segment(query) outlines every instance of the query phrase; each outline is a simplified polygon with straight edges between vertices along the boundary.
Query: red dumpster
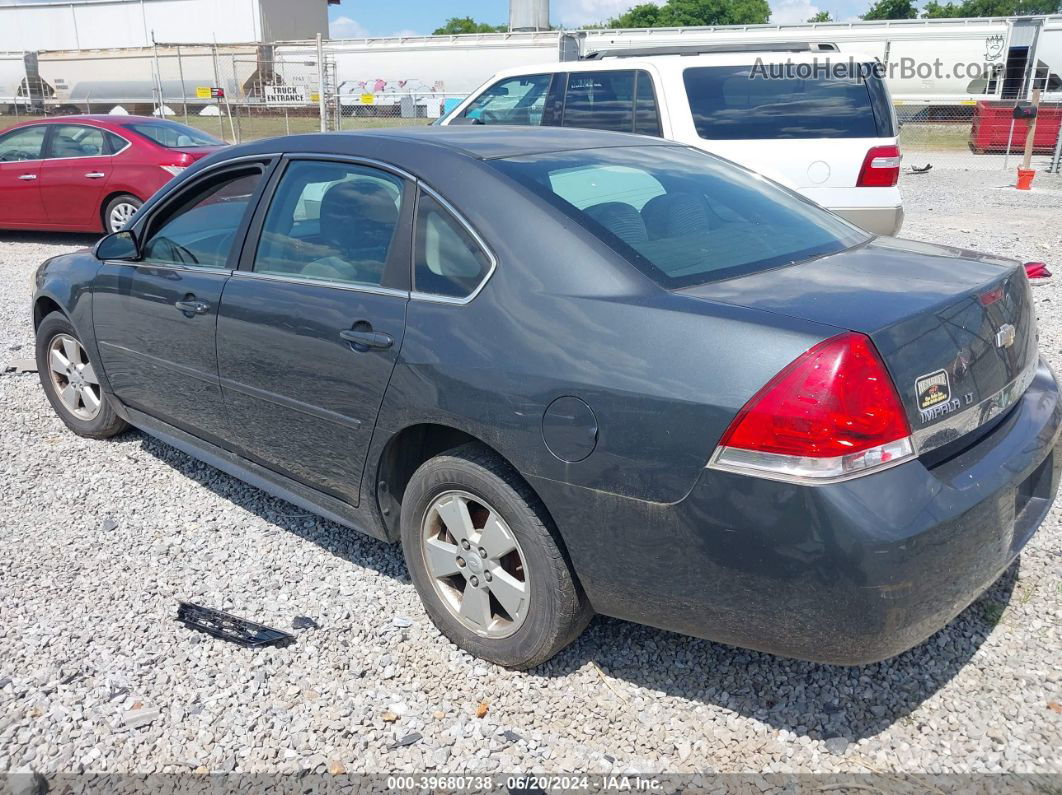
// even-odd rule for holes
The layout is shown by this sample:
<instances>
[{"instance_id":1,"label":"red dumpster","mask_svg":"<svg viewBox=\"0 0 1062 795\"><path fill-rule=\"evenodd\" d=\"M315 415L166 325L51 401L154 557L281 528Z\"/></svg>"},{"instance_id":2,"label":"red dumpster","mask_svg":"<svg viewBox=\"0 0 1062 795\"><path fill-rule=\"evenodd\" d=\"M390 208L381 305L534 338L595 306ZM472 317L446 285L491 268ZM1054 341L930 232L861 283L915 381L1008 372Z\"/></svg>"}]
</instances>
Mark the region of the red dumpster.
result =
<instances>
[{"instance_id":1,"label":"red dumpster","mask_svg":"<svg viewBox=\"0 0 1062 795\"><path fill-rule=\"evenodd\" d=\"M974 111L970 142L971 149L978 153L1007 150L1009 132L1011 136L1010 147L1012 152L1023 152L1028 128L1028 120L1012 118L1014 102L978 101ZM1053 153L1062 123L1062 104L1040 104L1034 136L1034 151L1039 154ZM1011 134L1011 121L1014 125Z\"/></svg>"}]
</instances>

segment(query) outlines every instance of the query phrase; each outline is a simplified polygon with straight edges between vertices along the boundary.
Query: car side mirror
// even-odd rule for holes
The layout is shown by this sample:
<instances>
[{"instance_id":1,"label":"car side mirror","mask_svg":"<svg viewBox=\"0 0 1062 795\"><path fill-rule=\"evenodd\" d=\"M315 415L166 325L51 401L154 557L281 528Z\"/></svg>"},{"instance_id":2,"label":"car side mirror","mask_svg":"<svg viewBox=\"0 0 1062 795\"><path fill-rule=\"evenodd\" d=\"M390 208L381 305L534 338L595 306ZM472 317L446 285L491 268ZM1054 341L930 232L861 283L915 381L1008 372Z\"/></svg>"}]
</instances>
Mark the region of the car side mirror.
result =
<instances>
[{"instance_id":1,"label":"car side mirror","mask_svg":"<svg viewBox=\"0 0 1062 795\"><path fill-rule=\"evenodd\" d=\"M99 260L139 260L140 253L139 246L134 233L130 231L119 231L103 237L97 244L94 253Z\"/></svg>"}]
</instances>

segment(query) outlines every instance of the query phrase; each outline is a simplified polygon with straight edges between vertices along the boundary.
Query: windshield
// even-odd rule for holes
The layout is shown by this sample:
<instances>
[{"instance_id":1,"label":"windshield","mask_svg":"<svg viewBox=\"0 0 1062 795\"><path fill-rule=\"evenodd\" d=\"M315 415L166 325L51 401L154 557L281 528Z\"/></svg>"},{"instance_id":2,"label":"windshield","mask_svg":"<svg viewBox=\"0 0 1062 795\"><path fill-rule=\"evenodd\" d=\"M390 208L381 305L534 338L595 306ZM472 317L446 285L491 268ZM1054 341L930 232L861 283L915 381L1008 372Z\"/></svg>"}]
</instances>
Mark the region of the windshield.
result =
<instances>
[{"instance_id":1,"label":"windshield","mask_svg":"<svg viewBox=\"0 0 1062 795\"><path fill-rule=\"evenodd\" d=\"M673 289L764 270L842 251L869 239L869 235L804 198L752 172L720 158L686 147L655 146L651 147L623 147L550 153L490 161L492 165L553 204L626 257L630 262L662 286Z\"/></svg>"},{"instance_id":2,"label":"windshield","mask_svg":"<svg viewBox=\"0 0 1062 795\"><path fill-rule=\"evenodd\" d=\"M142 122L126 124L125 127L147 138L164 147L171 148L188 148L222 146L224 142L204 132L185 125L170 121L160 120L155 122Z\"/></svg>"}]
</instances>

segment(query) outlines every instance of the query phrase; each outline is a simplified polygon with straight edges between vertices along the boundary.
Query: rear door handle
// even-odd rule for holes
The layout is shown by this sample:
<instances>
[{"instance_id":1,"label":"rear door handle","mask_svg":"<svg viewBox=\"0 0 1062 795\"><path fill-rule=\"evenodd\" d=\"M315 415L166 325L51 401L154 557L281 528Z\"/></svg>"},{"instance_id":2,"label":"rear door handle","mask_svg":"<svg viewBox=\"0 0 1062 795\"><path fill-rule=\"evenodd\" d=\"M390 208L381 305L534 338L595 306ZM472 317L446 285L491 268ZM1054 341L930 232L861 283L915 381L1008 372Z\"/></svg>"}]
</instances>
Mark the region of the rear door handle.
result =
<instances>
[{"instance_id":1,"label":"rear door handle","mask_svg":"<svg viewBox=\"0 0 1062 795\"><path fill-rule=\"evenodd\" d=\"M93 179L97 179L102 178L106 176L104 172L100 172L89 172L84 175L87 178Z\"/></svg>"},{"instance_id":2,"label":"rear door handle","mask_svg":"<svg viewBox=\"0 0 1062 795\"><path fill-rule=\"evenodd\" d=\"M340 337L356 346L360 346L364 348L385 349L390 348L394 342L394 338L390 335L383 332L350 330L344 330L340 332Z\"/></svg>"},{"instance_id":3,"label":"rear door handle","mask_svg":"<svg viewBox=\"0 0 1062 795\"><path fill-rule=\"evenodd\" d=\"M19 180L23 180L27 181L32 180L37 180L37 174L25 174L18 177Z\"/></svg>"},{"instance_id":4,"label":"rear door handle","mask_svg":"<svg viewBox=\"0 0 1062 795\"><path fill-rule=\"evenodd\" d=\"M210 306L207 302L200 300L181 300L174 303L174 306L183 313L190 314L203 314L207 312Z\"/></svg>"}]
</instances>

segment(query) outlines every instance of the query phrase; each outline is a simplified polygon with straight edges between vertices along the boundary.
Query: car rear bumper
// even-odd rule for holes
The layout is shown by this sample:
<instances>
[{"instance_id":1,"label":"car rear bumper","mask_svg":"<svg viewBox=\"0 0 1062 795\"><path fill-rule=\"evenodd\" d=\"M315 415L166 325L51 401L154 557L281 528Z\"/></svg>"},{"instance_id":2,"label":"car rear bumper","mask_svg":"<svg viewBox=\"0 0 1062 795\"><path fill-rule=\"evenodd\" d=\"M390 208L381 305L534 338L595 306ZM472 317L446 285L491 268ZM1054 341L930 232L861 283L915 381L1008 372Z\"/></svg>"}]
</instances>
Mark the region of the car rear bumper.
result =
<instances>
[{"instance_id":1,"label":"car rear bumper","mask_svg":"<svg viewBox=\"0 0 1062 795\"><path fill-rule=\"evenodd\" d=\"M902 205L893 207L881 207L869 208L865 207L847 208L829 208L835 213L863 229L876 235L895 236L900 232L904 218L904 211Z\"/></svg>"},{"instance_id":2,"label":"car rear bumper","mask_svg":"<svg viewBox=\"0 0 1062 795\"><path fill-rule=\"evenodd\" d=\"M1057 384L1050 370L1042 363L1031 386L999 424L969 447L937 463L918 460L846 482L820 486L802 486L706 469L686 499L668 506L596 495L578 514L559 523L574 564L592 604L598 612L743 647L827 663L862 664L885 659L913 647L941 628L987 589L1013 561L1045 517L1057 490L1062 453L1058 451L1062 414ZM538 482L547 505L558 496L547 483Z\"/></svg>"}]
</instances>

